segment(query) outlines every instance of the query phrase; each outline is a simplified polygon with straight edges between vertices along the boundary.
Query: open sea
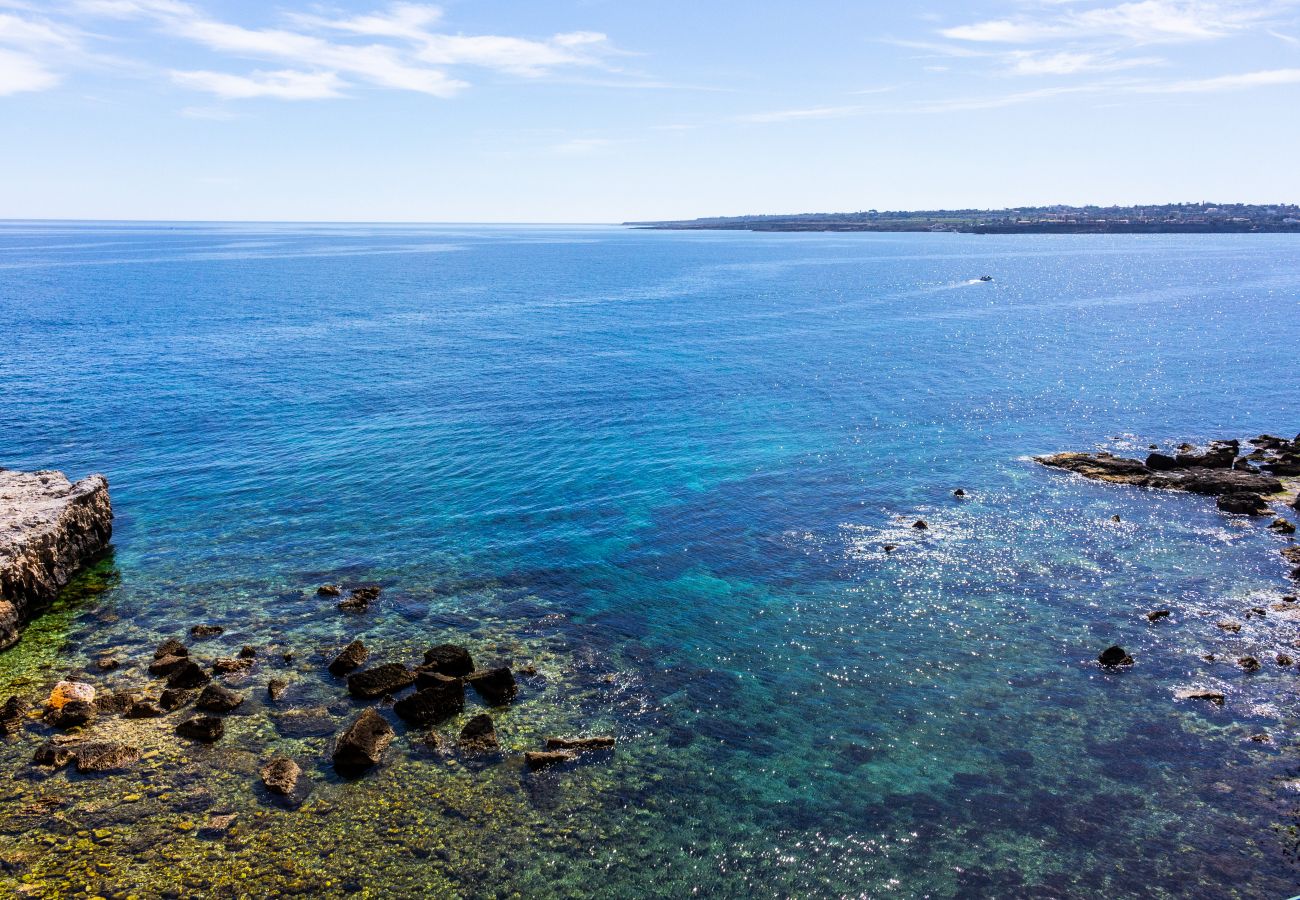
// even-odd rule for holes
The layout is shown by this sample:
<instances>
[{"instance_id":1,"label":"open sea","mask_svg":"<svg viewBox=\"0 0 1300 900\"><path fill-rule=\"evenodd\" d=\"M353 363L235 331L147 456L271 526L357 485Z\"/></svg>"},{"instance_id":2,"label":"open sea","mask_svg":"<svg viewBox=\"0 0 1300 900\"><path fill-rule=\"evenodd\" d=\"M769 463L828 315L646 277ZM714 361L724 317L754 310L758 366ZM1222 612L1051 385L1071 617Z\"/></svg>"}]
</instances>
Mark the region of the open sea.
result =
<instances>
[{"instance_id":1,"label":"open sea","mask_svg":"<svg viewBox=\"0 0 1300 900\"><path fill-rule=\"evenodd\" d=\"M175 720L105 720L96 733L131 739L146 757L123 775L89 776L31 766L41 728L0 743L0 894L39 897L697 897L1284 898L1300 892L1299 672L1272 659L1297 650L1298 623L1244 614L1293 592L1278 535L1193 496L1094 483L1034 464L1029 455L1071 449L1145 454L1147 445L1300 431L1300 239L1294 236L1010 236L657 232L608 227L153 224L0 222L0 466L108 476L116 515L113 549L0 657L0 694L38 698L70 674L116 692L159 687L144 671L159 641L206 622L226 630L190 649L206 659L258 648L245 702L210 748L174 736ZM417 662L427 646L451 641L521 672L518 700L493 712L504 758L486 765L432 752L381 703L398 732L382 766L344 781L328 762L332 738L362 707L324 665L358 635L377 661ZM519 756L555 734L616 734L615 752L529 774ZM313 788L301 805L277 803L260 788L257 769L272 754L298 759ZM368 613L344 614L316 586L383 585ZM1108 674L1094 658L1120 642L1137 665ZM1188 685L1223 690L1224 706L1173 698ZM481 705L471 693L465 714L437 729L449 739ZM291 681L285 700L264 699L270 677ZM234 813L235 827L213 835L209 817ZM1233 661L1250 652L1265 664L1249 675Z\"/></svg>"}]
</instances>

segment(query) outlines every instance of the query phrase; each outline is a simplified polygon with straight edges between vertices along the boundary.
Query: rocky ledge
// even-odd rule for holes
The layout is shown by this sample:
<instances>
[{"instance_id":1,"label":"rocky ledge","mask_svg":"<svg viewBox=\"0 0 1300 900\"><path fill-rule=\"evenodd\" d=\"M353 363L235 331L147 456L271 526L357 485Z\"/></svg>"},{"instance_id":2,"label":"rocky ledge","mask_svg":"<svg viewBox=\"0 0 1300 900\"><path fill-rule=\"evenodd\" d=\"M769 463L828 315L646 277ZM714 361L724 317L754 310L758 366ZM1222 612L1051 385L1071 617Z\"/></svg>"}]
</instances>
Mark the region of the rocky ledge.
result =
<instances>
[{"instance_id":1,"label":"rocky ledge","mask_svg":"<svg viewBox=\"0 0 1300 900\"><path fill-rule=\"evenodd\" d=\"M21 628L35 610L54 599L81 566L107 546L112 530L112 513L107 480L101 475L92 475L73 484L63 473L55 471L22 472L0 469L0 651L17 643Z\"/></svg>"}]
</instances>

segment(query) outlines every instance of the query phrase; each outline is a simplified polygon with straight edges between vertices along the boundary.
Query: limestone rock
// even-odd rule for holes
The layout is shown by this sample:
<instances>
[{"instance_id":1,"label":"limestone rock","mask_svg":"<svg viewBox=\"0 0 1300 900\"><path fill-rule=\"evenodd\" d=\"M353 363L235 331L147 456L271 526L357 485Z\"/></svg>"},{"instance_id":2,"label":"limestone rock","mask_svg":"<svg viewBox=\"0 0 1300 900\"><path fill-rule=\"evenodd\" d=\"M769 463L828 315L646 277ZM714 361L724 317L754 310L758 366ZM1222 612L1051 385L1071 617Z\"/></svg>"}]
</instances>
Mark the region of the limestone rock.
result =
<instances>
[{"instance_id":1,"label":"limestone rock","mask_svg":"<svg viewBox=\"0 0 1300 900\"><path fill-rule=\"evenodd\" d=\"M459 679L431 673L425 687L397 701L394 706L394 712L410 724L420 727L429 727L454 715L464 709L464 685Z\"/></svg>"},{"instance_id":2,"label":"limestone rock","mask_svg":"<svg viewBox=\"0 0 1300 900\"><path fill-rule=\"evenodd\" d=\"M465 680L489 705L501 705L513 698L517 691L517 685L513 674L508 667L498 667L469 675Z\"/></svg>"},{"instance_id":3,"label":"limestone rock","mask_svg":"<svg viewBox=\"0 0 1300 900\"><path fill-rule=\"evenodd\" d=\"M462 677L470 674L474 669L472 658L468 650L462 646L451 644L441 644L433 647L426 651L424 658L424 663L420 668L426 670L453 677Z\"/></svg>"},{"instance_id":4,"label":"limestone rock","mask_svg":"<svg viewBox=\"0 0 1300 900\"><path fill-rule=\"evenodd\" d=\"M335 768L345 774L357 773L378 764L381 760L384 751L394 738L395 732L389 723L373 708L366 708L337 739L332 757Z\"/></svg>"},{"instance_id":5,"label":"limestone rock","mask_svg":"<svg viewBox=\"0 0 1300 900\"><path fill-rule=\"evenodd\" d=\"M180 736L207 743L213 742L221 738L224 733L224 722L218 717L206 715L196 715L179 723L175 730Z\"/></svg>"},{"instance_id":6,"label":"limestone rock","mask_svg":"<svg viewBox=\"0 0 1300 900\"><path fill-rule=\"evenodd\" d=\"M269 792L282 796L291 796L297 790L302 773L301 768L291 759L284 757L276 757L269 761L261 768L260 775L262 782Z\"/></svg>"},{"instance_id":7,"label":"limestone rock","mask_svg":"<svg viewBox=\"0 0 1300 900\"><path fill-rule=\"evenodd\" d=\"M53 600L81 566L106 548L112 532L112 511L106 478L95 474L73 484L59 471L20 472L0 469L0 651L16 643L20 630L36 609Z\"/></svg>"},{"instance_id":8,"label":"limestone rock","mask_svg":"<svg viewBox=\"0 0 1300 900\"><path fill-rule=\"evenodd\" d=\"M487 714L479 714L469 720L460 733L458 743L460 750L464 753L471 755L482 755L494 753L500 749L492 719Z\"/></svg>"},{"instance_id":9,"label":"limestone rock","mask_svg":"<svg viewBox=\"0 0 1300 900\"><path fill-rule=\"evenodd\" d=\"M331 675L338 677L345 675L357 669L365 662L369 655L368 649L364 645L360 639L351 642L341 651L329 665L328 669Z\"/></svg>"},{"instance_id":10,"label":"limestone rock","mask_svg":"<svg viewBox=\"0 0 1300 900\"><path fill-rule=\"evenodd\" d=\"M230 712L242 704L245 696L216 683L211 683L202 691L196 703L197 709L214 712Z\"/></svg>"},{"instance_id":11,"label":"limestone rock","mask_svg":"<svg viewBox=\"0 0 1300 900\"><path fill-rule=\"evenodd\" d=\"M362 699L372 699L397 692L414 683L415 675L405 665L398 663L390 663L371 668L348 676L348 688L352 696Z\"/></svg>"}]
</instances>

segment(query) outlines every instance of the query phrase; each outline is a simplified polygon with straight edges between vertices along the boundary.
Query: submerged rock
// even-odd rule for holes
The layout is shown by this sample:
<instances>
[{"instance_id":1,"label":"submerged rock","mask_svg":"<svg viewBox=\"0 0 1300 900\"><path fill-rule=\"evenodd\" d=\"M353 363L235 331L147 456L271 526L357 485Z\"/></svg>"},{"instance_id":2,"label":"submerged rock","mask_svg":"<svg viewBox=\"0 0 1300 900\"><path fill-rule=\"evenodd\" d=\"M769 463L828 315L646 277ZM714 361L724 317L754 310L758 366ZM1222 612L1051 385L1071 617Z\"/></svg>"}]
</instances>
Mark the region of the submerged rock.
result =
<instances>
[{"instance_id":1,"label":"submerged rock","mask_svg":"<svg viewBox=\"0 0 1300 900\"><path fill-rule=\"evenodd\" d=\"M160 659L166 657L181 657L188 656L188 649L182 642L175 638L169 638L160 645L156 650L154 654L154 659Z\"/></svg>"},{"instance_id":2,"label":"submerged rock","mask_svg":"<svg viewBox=\"0 0 1300 900\"><path fill-rule=\"evenodd\" d=\"M316 593L319 596L323 596L332 597L341 595L342 589L337 584L323 584L317 588Z\"/></svg>"},{"instance_id":3,"label":"submerged rock","mask_svg":"<svg viewBox=\"0 0 1300 900\"><path fill-rule=\"evenodd\" d=\"M20 697L12 696L0 707L0 736L11 736L20 732L24 726L28 717L32 710L31 704L26 700Z\"/></svg>"},{"instance_id":4,"label":"submerged rock","mask_svg":"<svg viewBox=\"0 0 1300 900\"><path fill-rule=\"evenodd\" d=\"M129 718L137 719L156 718L163 716L166 712L158 702L152 700L142 699L137 699L132 704L125 714Z\"/></svg>"},{"instance_id":5,"label":"submerged rock","mask_svg":"<svg viewBox=\"0 0 1300 900\"><path fill-rule=\"evenodd\" d=\"M412 694L397 701L393 710L404 720L418 727L429 727L462 711L464 707L464 684L458 679L430 672L427 680L422 681L423 687Z\"/></svg>"},{"instance_id":6,"label":"submerged rock","mask_svg":"<svg viewBox=\"0 0 1300 900\"><path fill-rule=\"evenodd\" d=\"M1153 623L1166 618L1170 616L1171 612L1167 609L1157 609L1149 612L1145 614L1148 621Z\"/></svg>"},{"instance_id":7,"label":"submerged rock","mask_svg":"<svg viewBox=\"0 0 1300 900\"><path fill-rule=\"evenodd\" d=\"M1225 695L1219 691L1196 688L1187 688L1183 689L1178 689L1175 693L1175 698L1179 700L1207 700L1220 706L1224 705L1225 699Z\"/></svg>"},{"instance_id":8,"label":"submerged rock","mask_svg":"<svg viewBox=\"0 0 1300 900\"><path fill-rule=\"evenodd\" d=\"M356 773L378 764L381 760L384 751L394 738L395 732L389 723L373 708L366 708L337 739L332 756L334 767L342 773Z\"/></svg>"},{"instance_id":9,"label":"submerged rock","mask_svg":"<svg viewBox=\"0 0 1300 900\"><path fill-rule=\"evenodd\" d=\"M281 678L271 678L267 685L267 695L270 700L275 701L280 699L285 693L289 686L289 682Z\"/></svg>"},{"instance_id":10,"label":"submerged rock","mask_svg":"<svg viewBox=\"0 0 1300 900\"><path fill-rule=\"evenodd\" d=\"M524 754L525 763L530 771L536 771L566 762L571 762L577 758L577 754L569 750L550 750L548 751L529 751Z\"/></svg>"},{"instance_id":11,"label":"submerged rock","mask_svg":"<svg viewBox=\"0 0 1300 900\"><path fill-rule=\"evenodd\" d=\"M351 612L365 612L381 593L381 587L372 585L355 588L351 592L348 598L336 604L340 610Z\"/></svg>"},{"instance_id":12,"label":"submerged rock","mask_svg":"<svg viewBox=\"0 0 1300 900\"><path fill-rule=\"evenodd\" d=\"M52 471L23 472L0 469L0 651L17 643L21 629L35 611L52 601L79 569L107 547L112 530L112 511L106 478L95 474L72 484L63 473Z\"/></svg>"},{"instance_id":13,"label":"submerged rock","mask_svg":"<svg viewBox=\"0 0 1300 900\"><path fill-rule=\"evenodd\" d=\"M458 745L461 752L471 755L484 755L494 753L500 750L493 722L488 714L480 714L471 718L462 729L459 736Z\"/></svg>"},{"instance_id":14,"label":"submerged rock","mask_svg":"<svg viewBox=\"0 0 1300 900\"><path fill-rule=\"evenodd\" d=\"M189 703L197 694L197 689L168 688L160 694L159 706L169 713Z\"/></svg>"},{"instance_id":15,"label":"submerged rock","mask_svg":"<svg viewBox=\"0 0 1300 900\"><path fill-rule=\"evenodd\" d=\"M328 666L328 671L336 677L340 677L357 669L365 662L370 654L360 639L351 642L342 650Z\"/></svg>"},{"instance_id":16,"label":"submerged rock","mask_svg":"<svg viewBox=\"0 0 1300 900\"><path fill-rule=\"evenodd\" d=\"M189 631L193 639L202 639L221 635L225 632L223 627L209 624L199 624L192 627Z\"/></svg>"},{"instance_id":17,"label":"submerged rock","mask_svg":"<svg viewBox=\"0 0 1300 900\"><path fill-rule=\"evenodd\" d=\"M508 667L498 667L469 675L465 680L489 705L501 705L510 701L517 692L517 684L513 674Z\"/></svg>"},{"instance_id":18,"label":"submerged rock","mask_svg":"<svg viewBox=\"0 0 1300 900\"><path fill-rule=\"evenodd\" d=\"M71 762L74 758L74 745L59 744L51 741L39 746L33 756L32 765L56 768L61 768Z\"/></svg>"},{"instance_id":19,"label":"submerged rock","mask_svg":"<svg viewBox=\"0 0 1300 900\"><path fill-rule=\"evenodd\" d=\"M917 519L912 525L912 528L919 530L928 530L929 527L927 521Z\"/></svg>"},{"instance_id":20,"label":"submerged rock","mask_svg":"<svg viewBox=\"0 0 1300 900\"><path fill-rule=\"evenodd\" d=\"M211 743L221 738L224 734L224 723L222 719L208 715L196 715L179 723L176 727L176 733L181 736L202 742Z\"/></svg>"},{"instance_id":21,"label":"submerged rock","mask_svg":"<svg viewBox=\"0 0 1300 900\"><path fill-rule=\"evenodd\" d=\"M1233 621L1221 621L1216 623L1217 627L1225 631L1232 633L1239 633L1242 627L1241 624Z\"/></svg>"},{"instance_id":22,"label":"submerged rock","mask_svg":"<svg viewBox=\"0 0 1300 900\"><path fill-rule=\"evenodd\" d=\"M230 712L242 704L245 699L243 695L216 683L210 683L200 694L196 703L198 709L215 712Z\"/></svg>"},{"instance_id":23,"label":"submerged rock","mask_svg":"<svg viewBox=\"0 0 1300 900\"><path fill-rule=\"evenodd\" d=\"M1112 668L1122 666L1130 666L1134 664L1133 658L1120 646L1114 645L1103 651L1098 657L1098 661L1103 667Z\"/></svg>"},{"instance_id":24,"label":"submerged rock","mask_svg":"<svg viewBox=\"0 0 1300 900\"><path fill-rule=\"evenodd\" d=\"M248 672L252 667L254 661L250 658L219 658L214 661L213 668L213 674L220 675L239 674Z\"/></svg>"},{"instance_id":25,"label":"submerged rock","mask_svg":"<svg viewBox=\"0 0 1300 900\"><path fill-rule=\"evenodd\" d=\"M399 663L388 663L350 675L347 680L349 692L358 699L372 699L397 692L415 683L415 674L404 665Z\"/></svg>"},{"instance_id":26,"label":"submerged rock","mask_svg":"<svg viewBox=\"0 0 1300 900\"><path fill-rule=\"evenodd\" d=\"M271 793L283 796L292 796L298 788L302 772L298 764L291 759L284 757L276 757L266 763L260 770L260 776L263 784Z\"/></svg>"},{"instance_id":27,"label":"submerged rock","mask_svg":"<svg viewBox=\"0 0 1300 900\"><path fill-rule=\"evenodd\" d=\"M474 666L472 658L468 650L462 646L451 644L443 644L432 647L425 652L424 663L420 669L454 677L463 677L473 672Z\"/></svg>"},{"instance_id":28,"label":"submerged rock","mask_svg":"<svg viewBox=\"0 0 1300 900\"><path fill-rule=\"evenodd\" d=\"M233 828L238 818L238 814L234 813L211 815L203 827L199 829L199 835L206 838L215 838L226 834Z\"/></svg>"},{"instance_id":29,"label":"submerged rock","mask_svg":"<svg viewBox=\"0 0 1300 900\"><path fill-rule=\"evenodd\" d=\"M149 674L159 677L168 677L191 661L186 655L177 656L168 655L155 658L148 667Z\"/></svg>"},{"instance_id":30,"label":"submerged rock","mask_svg":"<svg viewBox=\"0 0 1300 900\"><path fill-rule=\"evenodd\" d=\"M545 745L548 750L566 750L580 752L614 749L616 741L613 736L589 736L591 737L569 738L551 737L546 739Z\"/></svg>"},{"instance_id":31,"label":"submerged rock","mask_svg":"<svg viewBox=\"0 0 1300 900\"><path fill-rule=\"evenodd\" d=\"M124 769L138 762L141 757L140 748L117 742L97 741L77 745L74 751L77 772L106 772Z\"/></svg>"},{"instance_id":32,"label":"submerged rock","mask_svg":"<svg viewBox=\"0 0 1300 900\"><path fill-rule=\"evenodd\" d=\"M1245 656L1237 659L1237 664L1243 669L1248 672L1258 671L1262 666L1254 656Z\"/></svg>"}]
</instances>

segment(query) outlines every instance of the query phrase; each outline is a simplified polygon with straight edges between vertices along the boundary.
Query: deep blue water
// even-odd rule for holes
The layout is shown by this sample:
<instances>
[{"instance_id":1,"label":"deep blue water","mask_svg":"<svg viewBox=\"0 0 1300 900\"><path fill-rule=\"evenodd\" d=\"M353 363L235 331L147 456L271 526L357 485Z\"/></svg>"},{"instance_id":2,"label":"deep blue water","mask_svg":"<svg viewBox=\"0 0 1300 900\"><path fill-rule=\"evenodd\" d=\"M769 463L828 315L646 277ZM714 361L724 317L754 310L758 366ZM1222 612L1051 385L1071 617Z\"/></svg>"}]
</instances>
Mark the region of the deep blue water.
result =
<instances>
[{"instance_id":1,"label":"deep blue water","mask_svg":"<svg viewBox=\"0 0 1300 900\"><path fill-rule=\"evenodd\" d=\"M220 846L220 872L248 864L265 890L346 867L341 890L582 896L1280 896L1297 892L1294 670L1271 665L1248 677L1231 662L1247 651L1269 661L1299 637L1294 622L1242 618L1288 591L1278 537L1220 514L1205 499L1089 483L1032 464L1028 454L1106 446L1117 450L1300 429L1294 355L1300 340L1300 245L1293 236L1147 236L767 235L560 227L10 224L0 224L0 466L108 475L116 511L112 589L60 616L58 647L0 660L4 688L43 688L103 651L146 657L158 640L206 620L226 626L226 642L295 647L306 698L327 701L319 660L358 633L393 659L450 638L541 671L498 725L508 750L530 749L547 728L612 730L622 742L613 758L536 779L509 762L469 777L400 747L393 762L356 784L331 778L322 734L293 744L254 713L229 743L217 804L260 819L255 838ZM103 857L102 885L126 877L221 896L207 846L167 825L185 819L172 781L201 781L213 760L194 755L140 776L162 856L139 859L127 832L142 825L95 811L110 836L91 849L25 829L27 873L53 891ZM288 745L322 783L303 810L278 810L254 799L234 752L255 760ZM384 598L360 620L313 596L322 581L383 583ZM1108 676L1090 661L1117 640L1139 660L1133 671ZM1175 687L1213 684L1229 695L1224 709L1173 701ZM62 775L0 795L0 808L62 783ZM278 842L293 847L297 875L265 864ZM0 764L19 772L32 746L0 749ZM377 812L389 808L395 836L373 844ZM96 780L82 806L128 789ZM1163 605L1176 613L1154 628L1141 613ZM1222 618L1245 621L1237 635L1214 627ZM462 835L432 852L430 833Z\"/></svg>"}]
</instances>

